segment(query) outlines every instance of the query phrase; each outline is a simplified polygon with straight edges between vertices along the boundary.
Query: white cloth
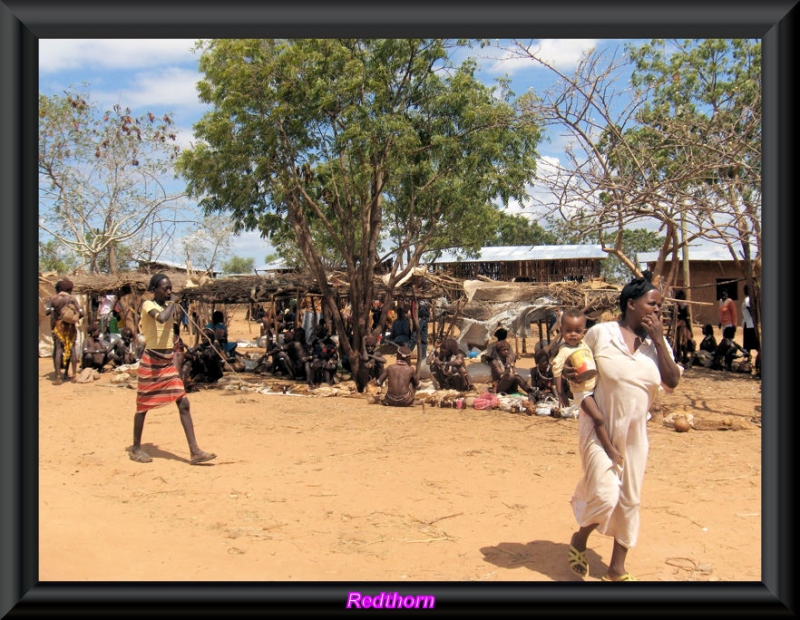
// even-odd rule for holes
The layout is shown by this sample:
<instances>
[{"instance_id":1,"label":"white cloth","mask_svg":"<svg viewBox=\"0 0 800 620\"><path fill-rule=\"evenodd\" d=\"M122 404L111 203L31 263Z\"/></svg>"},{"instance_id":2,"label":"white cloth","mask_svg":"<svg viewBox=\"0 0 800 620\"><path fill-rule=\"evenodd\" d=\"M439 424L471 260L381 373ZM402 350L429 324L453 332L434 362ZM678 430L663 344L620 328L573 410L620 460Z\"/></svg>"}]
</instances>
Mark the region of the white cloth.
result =
<instances>
[{"instance_id":1,"label":"white cloth","mask_svg":"<svg viewBox=\"0 0 800 620\"><path fill-rule=\"evenodd\" d=\"M100 304L98 310L98 315L103 317L111 314L114 304L116 300L116 296L111 294L106 294Z\"/></svg>"},{"instance_id":2,"label":"white cloth","mask_svg":"<svg viewBox=\"0 0 800 620\"><path fill-rule=\"evenodd\" d=\"M639 511L641 491L649 448L646 425L648 412L661 386L661 379L656 348L651 339L647 338L635 353L631 354L625 342L618 322L610 321L597 324L587 331L584 341L593 352L598 374L594 396L603 415L611 442L624 458L624 465L621 470L614 466L597 437L593 421L584 411L579 415L579 449L583 471L583 475L576 488L571 501L576 520L581 527L598 522L597 531L614 539L627 548L636 546L640 519Z\"/></svg>"},{"instance_id":3,"label":"white cloth","mask_svg":"<svg viewBox=\"0 0 800 620\"><path fill-rule=\"evenodd\" d=\"M754 328L754 322L750 310L750 300L749 296L745 296L743 300L742 307L743 327L748 328Z\"/></svg>"}]
</instances>

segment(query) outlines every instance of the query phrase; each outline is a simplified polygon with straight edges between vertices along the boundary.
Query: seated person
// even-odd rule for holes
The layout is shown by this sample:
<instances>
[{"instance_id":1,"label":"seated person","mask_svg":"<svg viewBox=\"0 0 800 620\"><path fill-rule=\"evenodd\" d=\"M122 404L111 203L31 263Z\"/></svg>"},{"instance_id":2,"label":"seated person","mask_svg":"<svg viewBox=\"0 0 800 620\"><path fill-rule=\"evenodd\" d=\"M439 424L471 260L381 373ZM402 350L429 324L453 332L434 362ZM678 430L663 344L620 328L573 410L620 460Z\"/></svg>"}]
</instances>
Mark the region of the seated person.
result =
<instances>
[{"instance_id":1,"label":"seated person","mask_svg":"<svg viewBox=\"0 0 800 620\"><path fill-rule=\"evenodd\" d=\"M263 317L267 314L262 304L256 304L251 314L251 321L260 323Z\"/></svg>"},{"instance_id":2,"label":"seated person","mask_svg":"<svg viewBox=\"0 0 800 620\"><path fill-rule=\"evenodd\" d=\"M311 367L312 378L314 384L327 383L332 386L336 384L336 373L338 369L339 358L336 345L329 335L321 341L316 341L314 351L312 356Z\"/></svg>"},{"instance_id":3,"label":"seated person","mask_svg":"<svg viewBox=\"0 0 800 620\"><path fill-rule=\"evenodd\" d=\"M392 324L390 332L387 340L400 347L409 345L411 337L411 326L405 310L402 306L398 306L397 311L397 315Z\"/></svg>"},{"instance_id":4,"label":"seated person","mask_svg":"<svg viewBox=\"0 0 800 620\"><path fill-rule=\"evenodd\" d=\"M276 342L272 343L268 343L265 354L260 358L257 364L257 369L264 370L274 375L282 375L290 379L294 380L294 367L288 352L291 343L294 337L294 333L290 330L278 336Z\"/></svg>"},{"instance_id":5,"label":"seated person","mask_svg":"<svg viewBox=\"0 0 800 620\"><path fill-rule=\"evenodd\" d=\"M516 369L515 362L516 359L509 342L505 339L497 342L492 353L490 365L493 387L496 394L511 394L515 392L520 391L527 393L530 400L533 402L535 398L533 389L519 374Z\"/></svg>"},{"instance_id":6,"label":"seated person","mask_svg":"<svg viewBox=\"0 0 800 620\"><path fill-rule=\"evenodd\" d=\"M438 389L449 389L461 391L469 391L475 388L466 368L465 356L459 347L457 341L452 338L448 338L436 349L429 361L429 366Z\"/></svg>"},{"instance_id":7,"label":"seated person","mask_svg":"<svg viewBox=\"0 0 800 620\"><path fill-rule=\"evenodd\" d=\"M303 327L299 327L294 330L292 340L288 343L287 353L291 363L291 368L294 380L301 379L305 379L309 385L313 387L313 379L311 369L311 361L312 357L306 346L306 335Z\"/></svg>"},{"instance_id":8,"label":"seated person","mask_svg":"<svg viewBox=\"0 0 800 620\"><path fill-rule=\"evenodd\" d=\"M120 332L120 338L113 342L111 349L108 354L108 359L113 363L114 367L131 364L135 364L138 360L136 353L136 345L134 341L134 335L132 329L128 327L124 327Z\"/></svg>"},{"instance_id":9,"label":"seated person","mask_svg":"<svg viewBox=\"0 0 800 620\"><path fill-rule=\"evenodd\" d=\"M703 337L698 349L694 352L693 362L707 368L711 367L713 363L715 354L717 347L717 343L714 335L713 326L710 324L705 324L702 329Z\"/></svg>"},{"instance_id":10,"label":"seated person","mask_svg":"<svg viewBox=\"0 0 800 620\"><path fill-rule=\"evenodd\" d=\"M534 357L536 364L531 371L531 385L534 391L534 401L537 403L551 397L558 401L558 395L556 391L552 365L547 347L542 347L536 351Z\"/></svg>"},{"instance_id":11,"label":"seated person","mask_svg":"<svg viewBox=\"0 0 800 620\"><path fill-rule=\"evenodd\" d=\"M380 388L385 381L389 381L386 393L381 401L384 406L407 407L414 404L416 390L420 387L420 381L414 369L410 364L411 350L405 346L398 348L396 363L387 367L378 379L377 383Z\"/></svg>"},{"instance_id":12,"label":"seated person","mask_svg":"<svg viewBox=\"0 0 800 620\"><path fill-rule=\"evenodd\" d=\"M378 340L376 336L370 335L364 339L365 352L361 354L361 360L358 375L355 380L359 392L363 392L367 384L371 381L376 381L381 375L386 365L387 360L381 354L376 351Z\"/></svg>"},{"instance_id":13,"label":"seated person","mask_svg":"<svg viewBox=\"0 0 800 620\"><path fill-rule=\"evenodd\" d=\"M101 372L108 361L108 351L107 346L104 341L100 338L100 326L95 322L87 327L87 335L84 341L81 360L81 368L92 368Z\"/></svg>"},{"instance_id":14,"label":"seated person","mask_svg":"<svg viewBox=\"0 0 800 620\"><path fill-rule=\"evenodd\" d=\"M716 350L717 344L714 334L713 327L711 324L705 324L702 329L702 333L704 337L700 343L699 350L707 351L713 354Z\"/></svg>"},{"instance_id":15,"label":"seated person","mask_svg":"<svg viewBox=\"0 0 800 620\"><path fill-rule=\"evenodd\" d=\"M749 360L750 356L749 352L733 340L735 333L735 326L728 325L723 330L723 338L717 347L712 364L711 369L717 369L732 370L732 365L735 359L741 357Z\"/></svg>"},{"instance_id":16,"label":"seated person","mask_svg":"<svg viewBox=\"0 0 800 620\"><path fill-rule=\"evenodd\" d=\"M228 332L226 324L225 326L224 313L221 311L213 311L211 322L206 325L206 328L214 330L216 342L225 354L227 360L235 359L235 353L237 346L237 342L228 342Z\"/></svg>"},{"instance_id":17,"label":"seated person","mask_svg":"<svg viewBox=\"0 0 800 620\"><path fill-rule=\"evenodd\" d=\"M197 345L186 350L183 364L181 370L181 375L184 381L188 380L192 383L216 383L223 375L223 362L221 349L215 339L215 334L213 330L206 328L201 331L201 337Z\"/></svg>"}]
</instances>

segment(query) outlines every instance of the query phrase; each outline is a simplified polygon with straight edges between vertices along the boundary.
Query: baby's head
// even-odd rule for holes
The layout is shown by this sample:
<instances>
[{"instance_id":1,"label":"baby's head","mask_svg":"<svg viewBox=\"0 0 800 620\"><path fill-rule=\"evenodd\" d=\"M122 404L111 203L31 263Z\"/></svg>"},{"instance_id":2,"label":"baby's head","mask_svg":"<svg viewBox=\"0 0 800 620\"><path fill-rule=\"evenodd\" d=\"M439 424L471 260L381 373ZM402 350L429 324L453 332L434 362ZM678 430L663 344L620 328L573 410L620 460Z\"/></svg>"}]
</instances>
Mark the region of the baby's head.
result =
<instances>
[{"instance_id":1,"label":"baby's head","mask_svg":"<svg viewBox=\"0 0 800 620\"><path fill-rule=\"evenodd\" d=\"M586 316L580 308L567 308L563 313L561 320L561 335L566 344L570 346L575 346L581 342L586 332Z\"/></svg>"}]
</instances>

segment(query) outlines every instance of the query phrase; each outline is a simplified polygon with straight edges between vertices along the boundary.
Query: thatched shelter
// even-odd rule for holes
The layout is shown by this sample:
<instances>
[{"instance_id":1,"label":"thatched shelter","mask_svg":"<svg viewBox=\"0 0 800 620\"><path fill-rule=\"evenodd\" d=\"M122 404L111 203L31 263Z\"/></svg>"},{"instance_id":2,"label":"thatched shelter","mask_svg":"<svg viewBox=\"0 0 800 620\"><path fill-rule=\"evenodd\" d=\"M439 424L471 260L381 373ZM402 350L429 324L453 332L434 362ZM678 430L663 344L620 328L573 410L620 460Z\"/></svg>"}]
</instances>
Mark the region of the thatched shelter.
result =
<instances>
[{"instance_id":1,"label":"thatched shelter","mask_svg":"<svg viewBox=\"0 0 800 620\"><path fill-rule=\"evenodd\" d=\"M597 279L584 283L558 282L548 284L497 282L485 278L463 281L442 271L433 273L417 268L392 290L392 299L406 303L414 299L431 300L433 334L449 332L456 326L462 334L477 327L480 334L491 333L499 320L512 329L512 334L527 337L529 325L538 323L541 327L552 310L559 307L576 306L583 308L590 317L599 319L604 312L615 311L620 289ZM173 286L173 293L180 296L192 317L191 332L197 334L195 327L209 322L213 311L221 306L243 305L250 309L258 303L280 311L293 301L308 297L321 298L321 289L315 279L302 272L276 274L272 276L246 275L210 279L205 276L193 276L184 272L167 271ZM122 323L138 332L138 316L142 301L146 298L151 273L139 271L115 274L75 274L69 276L74 284L74 293L81 296L87 313L83 326L96 321L94 300L113 293L122 304ZM327 284L335 291L341 309L349 302L350 285L344 273L331 271ZM375 275L374 292L376 299L384 299L388 291L385 276ZM59 278L56 274L41 274L40 290L53 292L55 283Z\"/></svg>"}]
</instances>

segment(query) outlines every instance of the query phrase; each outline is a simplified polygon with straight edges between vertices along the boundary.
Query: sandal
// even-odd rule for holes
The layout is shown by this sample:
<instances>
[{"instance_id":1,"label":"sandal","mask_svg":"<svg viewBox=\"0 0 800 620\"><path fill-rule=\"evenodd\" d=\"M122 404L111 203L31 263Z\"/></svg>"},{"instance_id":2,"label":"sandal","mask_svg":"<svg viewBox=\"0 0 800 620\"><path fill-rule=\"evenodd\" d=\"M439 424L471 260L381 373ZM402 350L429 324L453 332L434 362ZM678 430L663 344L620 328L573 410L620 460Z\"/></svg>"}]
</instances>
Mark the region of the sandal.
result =
<instances>
[{"instance_id":1,"label":"sandal","mask_svg":"<svg viewBox=\"0 0 800 620\"><path fill-rule=\"evenodd\" d=\"M194 465L209 461L216 458L216 454L201 451L201 452L191 457L190 464Z\"/></svg>"},{"instance_id":2,"label":"sandal","mask_svg":"<svg viewBox=\"0 0 800 620\"><path fill-rule=\"evenodd\" d=\"M573 573L581 577L589 577L589 567L586 555L586 550L582 551L579 551L570 543L568 553L568 566Z\"/></svg>"},{"instance_id":3,"label":"sandal","mask_svg":"<svg viewBox=\"0 0 800 620\"><path fill-rule=\"evenodd\" d=\"M147 453L140 449L138 450L129 449L129 455L130 459L136 462L143 463L148 463L152 462L152 459Z\"/></svg>"},{"instance_id":4,"label":"sandal","mask_svg":"<svg viewBox=\"0 0 800 620\"><path fill-rule=\"evenodd\" d=\"M626 581L640 581L629 573L626 573L616 578L612 578L607 574L601 577L601 581L611 582Z\"/></svg>"}]
</instances>

